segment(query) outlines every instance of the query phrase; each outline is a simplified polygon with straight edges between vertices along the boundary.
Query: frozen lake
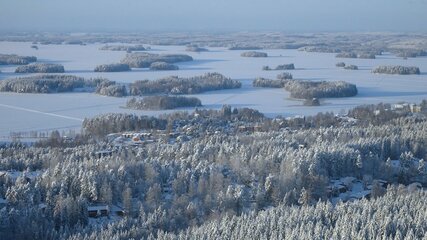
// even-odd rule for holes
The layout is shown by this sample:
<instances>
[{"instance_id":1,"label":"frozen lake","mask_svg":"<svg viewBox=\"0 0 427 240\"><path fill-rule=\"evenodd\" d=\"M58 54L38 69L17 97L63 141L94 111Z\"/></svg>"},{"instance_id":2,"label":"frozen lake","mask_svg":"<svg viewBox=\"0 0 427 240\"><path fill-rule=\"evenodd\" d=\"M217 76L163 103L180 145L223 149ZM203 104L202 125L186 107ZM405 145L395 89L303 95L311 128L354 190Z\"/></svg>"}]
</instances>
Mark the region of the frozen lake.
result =
<instances>
[{"instance_id":1,"label":"frozen lake","mask_svg":"<svg viewBox=\"0 0 427 240\"><path fill-rule=\"evenodd\" d=\"M386 53L374 59L336 59L335 54L302 52L295 50L260 50L268 53L269 58L244 58L239 55L244 51L232 51L222 48L209 48L209 52L194 53L185 51L185 46L151 46L150 53L181 53L191 55L196 61L176 64L181 68L177 71L151 71L144 69L134 69L130 72L108 73L98 73L92 72L96 65L119 62L126 54L126 52L98 50L105 44L77 45L38 45L39 51L31 48L32 43L12 42L0 42L0 53L37 56L39 62L58 63L64 65L67 74L85 77L104 77L121 83L130 83L136 80L153 79L173 75L185 77L200 75L207 72L218 72L228 77L240 80L243 84L242 89L215 91L194 95L201 99L205 108L219 108L224 104L229 104L234 107L248 107L256 109L271 117L277 116L310 115L320 112L331 111L336 113L363 104L372 104L381 102L394 103L401 101L412 102L419 102L423 99L427 99L427 57L412 58L405 60ZM117 112L130 112L153 115L165 112L135 111L123 109L127 99L101 96L90 93L34 94L0 93L0 138L7 138L11 132L48 131L54 129L78 129L85 117L91 117L100 113ZM262 66L267 65L273 68L280 64L294 63L297 69L287 71L293 74L294 79L317 80L343 80L357 85L359 93L355 98L324 99L321 106L315 107L303 106L300 100L289 99L289 95L284 89L269 89L255 88L250 85L255 77L274 78L283 71L262 71ZM375 75L370 72L372 68L379 65L395 65L418 66L423 74L406 76L394 75ZM22 76L14 73L16 66L0 66L0 79ZM338 68L334 65L340 61L358 66L360 70L354 71Z\"/></svg>"}]
</instances>

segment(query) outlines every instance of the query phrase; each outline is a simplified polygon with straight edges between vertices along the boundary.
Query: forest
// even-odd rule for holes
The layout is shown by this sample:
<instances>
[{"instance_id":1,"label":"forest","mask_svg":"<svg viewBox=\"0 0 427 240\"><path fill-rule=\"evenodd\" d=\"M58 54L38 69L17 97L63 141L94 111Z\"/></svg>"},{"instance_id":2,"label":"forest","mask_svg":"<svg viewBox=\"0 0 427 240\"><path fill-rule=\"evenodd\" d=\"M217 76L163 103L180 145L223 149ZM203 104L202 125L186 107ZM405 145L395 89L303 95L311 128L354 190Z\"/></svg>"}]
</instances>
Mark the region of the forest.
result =
<instances>
[{"instance_id":1,"label":"forest","mask_svg":"<svg viewBox=\"0 0 427 240\"><path fill-rule=\"evenodd\" d=\"M218 73L207 73L200 76L185 78L174 76L164 78L155 80L146 80L136 81L129 86L130 90L130 95L162 94L192 94L215 90L225 89L240 88L241 84L239 81L228 78Z\"/></svg>"},{"instance_id":2,"label":"forest","mask_svg":"<svg viewBox=\"0 0 427 240\"><path fill-rule=\"evenodd\" d=\"M352 84L342 81L335 81L331 82L325 81L310 81L292 80L288 80L284 87L288 91L291 93L291 97L303 99L322 98L348 97L356 96L358 92L356 85Z\"/></svg>"},{"instance_id":3,"label":"forest","mask_svg":"<svg viewBox=\"0 0 427 240\"><path fill-rule=\"evenodd\" d=\"M182 54L156 54L140 52L135 52L137 53L128 53L121 61L121 63L126 64L133 68L149 68L152 63L157 62L164 62L173 64L174 63L182 62L193 61L193 58L191 56Z\"/></svg>"},{"instance_id":4,"label":"forest","mask_svg":"<svg viewBox=\"0 0 427 240\"><path fill-rule=\"evenodd\" d=\"M347 115L357 117L353 124L328 112L305 118L266 118L256 111L225 106L220 110L196 110L192 113L176 112L156 118L129 114L111 114L101 115L83 122L83 135L67 141L56 131L50 137L37 145L29 146L18 143L3 145L0 149L0 196L4 199L0 216L0 233L7 239L190 239L200 238L213 239L231 238L246 239L251 237L272 239L295 238L393 238L423 238L427 230L425 206L425 191L418 188L416 182L427 185L427 169L423 159L427 158L427 105L425 101L420 104L422 111L414 115L407 109L390 116L388 105L362 106ZM337 201L330 191L333 179L349 179L346 186L359 185L371 188L370 196L351 201L343 197ZM116 133L138 131L159 138L144 145L120 147L120 141L127 137ZM108 216L99 215L90 216L88 210L100 203L110 206L111 212ZM371 115L376 121L359 117L362 112L375 112L380 109L385 110ZM178 133L188 136L187 141L167 141L175 138ZM388 182L388 186L379 185L379 180ZM218 131L211 132L213 125Z\"/></svg>"},{"instance_id":5,"label":"forest","mask_svg":"<svg viewBox=\"0 0 427 240\"><path fill-rule=\"evenodd\" d=\"M30 93L47 93L66 92L70 92L76 89L94 88L100 80L95 79L87 80L83 78L70 75L37 75L33 76L16 78L7 79L0 81L0 91L5 92Z\"/></svg>"},{"instance_id":6,"label":"forest","mask_svg":"<svg viewBox=\"0 0 427 240\"><path fill-rule=\"evenodd\" d=\"M263 78L257 78L253 81L252 85L255 87L274 88L283 88L286 84L288 81L284 79L280 79L276 80Z\"/></svg>"},{"instance_id":7,"label":"forest","mask_svg":"<svg viewBox=\"0 0 427 240\"><path fill-rule=\"evenodd\" d=\"M20 56L13 54L0 54L0 65L25 65L37 61L37 58L33 56Z\"/></svg>"},{"instance_id":8,"label":"forest","mask_svg":"<svg viewBox=\"0 0 427 240\"><path fill-rule=\"evenodd\" d=\"M251 51L247 52L245 52L241 53L241 56L244 57L268 57L268 54L263 52Z\"/></svg>"},{"instance_id":9,"label":"forest","mask_svg":"<svg viewBox=\"0 0 427 240\"><path fill-rule=\"evenodd\" d=\"M94 92L103 95L119 97L128 95L125 86L118 85L113 81L109 81L108 79L100 78L87 79L71 75L41 74L39 75L6 79L0 81L0 92L32 93L54 93L78 91Z\"/></svg>"},{"instance_id":10,"label":"forest","mask_svg":"<svg viewBox=\"0 0 427 240\"><path fill-rule=\"evenodd\" d=\"M127 108L141 110L165 110L178 108L183 107L198 107L202 106L201 100L195 97L173 96L146 96L141 99L132 98L127 101L126 106Z\"/></svg>"},{"instance_id":11,"label":"forest","mask_svg":"<svg viewBox=\"0 0 427 240\"><path fill-rule=\"evenodd\" d=\"M151 62L149 69L152 70L156 71L169 70L178 70L179 68L179 67L173 64L172 64L165 62L153 62L152 64Z\"/></svg>"},{"instance_id":12,"label":"forest","mask_svg":"<svg viewBox=\"0 0 427 240\"><path fill-rule=\"evenodd\" d=\"M188 45L185 50L185 51L192 52L203 52L210 51L206 48L203 48L196 45Z\"/></svg>"},{"instance_id":13,"label":"forest","mask_svg":"<svg viewBox=\"0 0 427 240\"><path fill-rule=\"evenodd\" d=\"M372 73L385 74L396 74L403 75L416 74L420 74L420 70L418 67L410 66L378 66L372 70Z\"/></svg>"},{"instance_id":14,"label":"forest","mask_svg":"<svg viewBox=\"0 0 427 240\"><path fill-rule=\"evenodd\" d=\"M101 46L100 50L120 51L132 52L133 51L143 51L148 50L142 45L106 45L102 47Z\"/></svg>"},{"instance_id":15,"label":"forest","mask_svg":"<svg viewBox=\"0 0 427 240\"><path fill-rule=\"evenodd\" d=\"M39 63L32 63L30 64L16 67L15 73L65 73L64 66L59 64Z\"/></svg>"},{"instance_id":16,"label":"forest","mask_svg":"<svg viewBox=\"0 0 427 240\"><path fill-rule=\"evenodd\" d=\"M130 65L118 63L113 63L115 64L105 64L99 65L95 67L94 72L118 72L129 71L131 70L129 66Z\"/></svg>"},{"instance_id":17,"label":"forest","mask_svg":"<svg viewBox=\"0 0 427 240\"><path fill-rule=\"evenodd\" d=\"M294 64L292 63L288 64L284 64L280 65L277 66L273 69L268 66L263 66L263 68L262 69L266 71L273 70L294 70L295 68Z\"/></svg>"}]
</instances>

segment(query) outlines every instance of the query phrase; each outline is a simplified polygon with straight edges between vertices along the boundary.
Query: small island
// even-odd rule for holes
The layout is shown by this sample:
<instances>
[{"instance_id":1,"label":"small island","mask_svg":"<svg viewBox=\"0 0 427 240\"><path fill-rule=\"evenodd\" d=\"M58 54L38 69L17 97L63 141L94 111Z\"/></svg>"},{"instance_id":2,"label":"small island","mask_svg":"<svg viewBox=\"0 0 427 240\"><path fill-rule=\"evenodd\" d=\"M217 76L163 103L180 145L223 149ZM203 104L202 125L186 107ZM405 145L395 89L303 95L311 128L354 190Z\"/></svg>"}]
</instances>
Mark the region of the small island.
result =
<instances>
[{"instance_id":1,"label":"small island","mask_svg":"<svg viewBox=\"0 0 427 240\"><path fill-rule=\"evenodd\" d=\"M279 80L268 79L264 78L256 78L252 83L252 84L254 87L271 88L283 88L288 81L283 79L284 80L279 79Z\"/></svg>"},{"instance_id":2,"label":"small island","mask_svg":"<svg viewBox=\"0 0 427 240\"><path fill-rule=\"evenodd\" d=\"M133 98L127 101L126 106L127 108L139 110L166 110L178 108L183 107L197 107L202 106L200 99L194 97L174 96L146 96L141 99Z\"/></svg>"},{"instance_id":3,"label":"small island","mask_svg":"<svg viewBox=\"0 0 427 240\"><path fill-rule=\"evenodd\" d=\"M133 51L144 51L147 49L142 45L106 45L102 47L101 46L100 50L120 51L132 52Z\"/></svg>"},{"instance_id":4,"label":"small island","mask_svg":"<svg viewBox=\"0 0 427 240\"><path fill-rule=\"evenodd\" d=\"M206 74L199 76L187 78L181 78L176 76L172 76L152 81L148 80L137 81L131 84L130 85L130 95L164 94L192 94L215 90L241 88L241 81L233 80L222 75L218 73L206 73Z\"/></svg>"},{"instance_id":5,"label":"small island","mask_svg":"<svg viewBox=\"0 0 427 240\"><path fill-rule=\"evenodd\" d=\"M263 58L268 57L268 54L263 52L251 51L247 52L245 52L241 53L241 56L244 57L253 57L258 58L262 57Z\"/></svg>"},{"instance_id":6,"label":"small island","mask_svg":"<svg viewBox=\"0 0 427 240\"><path fill-rule=\"evenodd\" d=\"M369 59L375 59L376 57L376 53L368 52L362 52L358 53L352 52L341 52L336 55L336 58L352 58Z\"/></svg>"},{"instance_id":7,"label":"small island","mask_svg":"<svg viewBox=\"0 0 427 240\"><path fill-rule=\"evenodd\" d=\"M126 64L133 68L149 68L152 63L157 62L175 63L182 62L193 61L193 58L191 56L183 54L155 54L138 52L136 53L130 53L126 55L124 59L121 60L121 63Z\"/></svg>"},{"instance_id":8,"label":"small island","mask_svg":"<svg viewBox=\"0 0 427 240\"><path fill-rule=\"evenodd\" d=\"M266 71L275 70L294 70L295 68L294 64L292 63L288 64L284 64L280 65L277 66L273 69L268 66L263 66L262 70Z\"/></svg>"},{"instance_id":9,"label":"small island","mask_svg":"<svg viewBox=\"0 0 427 240\"><path fill-rule=\"evenodd\" d=\"M104 64L96 66L94 70L96 72L120 72L129 71L131 70L128 64L116 63L112 64Z\"/></svg>"},{"instance_id":10,"label":"small island","mask_svg":"<svg viewBox=\"0 0 427 240\"><path fill-rule=\"evenodd\" d=\"M31 93L49 93L66 92L70 92L78 88L82 89L89 88L94 88L97 84L97 80L86 80L83 78L70 75L39 75L35 76L23 77L19 78L7 79L0 81L0 91L3 92Z\"/></svg>"},{"instance_id":11,"label":"small island","mask_svg":"<svg viewBox=\"0 0 427 240\"><path fill-rule=\"evenodd\" d=\"M356 85L352 84L342 81L332 81L334 82L325 81L315 82L311 81L289 80L284 87L290 93L293 98L305 99L322 98L330 98L351 97L357 95L358 91Z\"/></svg>"},{"instance_id":12,"label":"small island","mask_svg":"<svg viewBox=\"0 0 427 240\"><path fill-rule=\"evenodd\" d=\"M185 51L192 52L205 52L210 51L206 48L203 48L196 45L190 45L186 47Z\"/></svg>"},{"instance_id":13,"label":"small island","mask_svg":"<svg viewBox=\"0 0 427 240\"><path fill-rule=\"evenodd\" d=\"M63 66L59 64L39 63L32 63L32 64L20 66L16 68L15 73L64 73L65 71L64 67Z\"/></svg>"},{"instance_id":14,"label":"small island","mask_svg":"<svg viewBox=\"0 0 427 240\"><path fill-rule=\"evenodd\" d=\"M37 60L37 58L33 56L20 56L13 54L0 54L0 65L24 65L38 61Z\"/></svg>"},{"instance_id":15,"label":"small island","mask_svg":"<svg viewBox=\"0 0 427 240\"><path fill-rule=\"evenodd\" d=\"M385 74L394 74L403 75L420 74L420 70L418 67L410 66L378 66L372 70L372 73Z\"/></svg>"},{"instance_id":16,"label":"small island","mask_svg":"<svg viewBox=\"0 0 427 240\"><path fill-rule=\"evenodd\" d=\"M349 70L358 70L358 66L354 65L347 65L343 67L344 69Z\"/></svg>"},{"instance_id":17,"label":"small island","mask_svg":"<svg viewBox=\"0 0 427 240\"><path fill-rule=\"evenodd\" d=\"M153 64L152 62L149 68L150 70L157 71L174 70L179 70L179 67L173 64L172 64L165 62L154 62Z\"/></svg>"},{"instance_id":18,"label":"small island","mask_svg":"<svg viewBox=\"0 0 427 240\"><path fill-rule=\"evenodd\" d=\"M343 68L347 65L343 62L338 62L337 64L336 62L336 67L340 67Z\"/></svg>"}]
</instances>

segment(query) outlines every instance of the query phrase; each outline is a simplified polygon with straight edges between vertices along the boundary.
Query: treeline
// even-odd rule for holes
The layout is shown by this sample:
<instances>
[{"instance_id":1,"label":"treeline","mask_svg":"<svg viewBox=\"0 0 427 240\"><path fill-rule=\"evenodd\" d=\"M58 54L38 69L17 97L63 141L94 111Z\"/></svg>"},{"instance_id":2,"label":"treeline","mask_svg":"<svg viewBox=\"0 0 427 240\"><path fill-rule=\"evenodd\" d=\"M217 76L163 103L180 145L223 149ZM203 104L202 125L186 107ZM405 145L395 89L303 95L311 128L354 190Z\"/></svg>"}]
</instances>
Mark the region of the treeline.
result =
<instances>
[{"instance_id":1,"label":"treeline","mask_svg":"<svg viewBox=\"0 0 427 240\"><path fill-rule=\"evenodd\" d=\"M341 52L336 55L336 58L353 58L370 59L375 59L376 57L376 53L372 53L364 52L360 53L350 52Z\"/></svg>"},{"instance_id":2,"label":"treeline","mask_svg":"<svg viewBox=\"0 0 427 240\"><path fill-rule=\"evenodd\" d=\"M354 65L347 65L343 67L344 69L349 70L358 70L358 66Z\"/></svg>"},{"instance_id":3,"label":"treeline","mask_svg":"<svg viewBox=\"0 0 427 240\"><path fill-rule=\"evenodd\" d=\"M283 88L286 84L288 81L284 79L273 80L271 79L261 78L257 78L253 81L252 85L255 87L272 88Z\"/></svg>"},{"instance_id":4,"label":"treeline","mask_svg":"<svg viewBox=\"0 0 427 240\"><path fill-rule=\"evenodd\" d=\"M116 82L103 78L99 78L87 79L71 75L35 75L37 76L21 77L22 78L7 79L0 81L0 91L3 92L32 93L50 93L71 92L75 90L93 92L102 95L118 97L127 96L127 90L125 86L116 84Z\"/></svg>"},{"instance_id":5,"label":"treeline","mask_svg":"<svg viewBox=\"0 0 427 240\"><path fill-rule=\"evenodd\" d=\"M147 49L142 45L106 45L102 47L101 46L100 50L120 51L125 51L129 52L136 51L144 51Z\"/></svg>"},{"instance_id":6,"label":"treeline","mask_svg":"<svg viewBox=\"0 0 427 240\"><path fill-rule=\"evenodd\" d=\"M165 62L154 62L150 64L150 70L158 71L167 70L179 70L179 67L173 64L172 64Z\"/></svg>"},{"instance_id":7,"label":"treeline","mask_svg":"<svg viewBox=\"0 0 427 240\"><path fill-rule=\"evenodd\" d=\"M131 67L136 68L149 68L152 63L157 62L175 63L180 62L193 61L193 58L191 56L182 54L161 54L141 53L128 53L125 58L121 60L121 63L127 64Z\"/></svg>"},{"instance_id":8,"label":"treeline","mask_svg":"<svg viewBox=\"0 0 427 240\"><path fill-rule=\"evenodd\" d=\"M268 66L263 66L262 70L268 71L271 70L294 70L295 68L294 64L292 63L290 64L285 64L279 65L277 66L273 69Z\"/></svg>"},{"instance_id":9,"label":"treeline","mask_svg":"<svg viewBox=\"0 0 427 240\"><path fill-rule=\"evenodd\" d=\"M419 49L394 49L390 51L398 57L407 58L413 58L421 56L427 56L427 51Z\"/></svg>"},{"instance_id":10,"label":"treeline","mask_svg":"<svg viewBox=\"0 0 427 240\"><path fill-rule=\"evenodd\" d=\"M135 221L124 220L100 231L94 231L88 235L77 233L68 240L87 240L123 238L141 238L165 240L192 239L277 239L302 239L306 240L313 239L423 239L427 230L426 217L425 211L420 214L419 210L427 207L426 201L422 201L427 195L424 191L411 191L400 186L390 188L385 196L369 201L365 200L354 203L342 203L336 206L326 203L319 202L314 206L306 207L288 206L284 204L256 214L246 214L240 217L232 216L227 216L175 233L164 230L147 237L147 229L155 229L155 225L152 221L161 215L160 211L154 216L148 216L143 220L139 219ZM162 221L158 224L166 223Z\"/></svg>"},{"instance_id":11,"label":"treeline","mask_svg":"<svg viewBox=\"0 0 427 240\"><path fill-rule=\"evenodd\" d=\"M93 136L104 136L108 134L113 133L128 131L140 131L146 129L165 129L167 121L158 118L146 116L139 116L131 114L113 113L109 114L105 114L96 116L93 118L87 119L87 118L83 121L82 128L84 132Z\"/></svg>"},{"instance_id":12,"label":"treeline","mask_svg":"<svg viewBox=\"0 0 427 240\"><path fill-rule=\"evenodd\" d=\"M196 45L188 45L185 50L185 51L192 52L203 52L210 51L206 48L203 48Z\"/></svg>"},{"instance_id":13,"label":"treeline","mask_svg":"<svg viewBox=\"0 0 427 240\"><path fill-rule=\"evenodd\" d=\"M41 63L32 63L32 64L20 66L16 68L15 73L65 73L64 66L59 64Z\"/></svg>"},{"instance_id":14,"label":"treeline","mask_svg":"<svg viewBox=\"0 0 427 240\"><path fill-rule=\"evenodd\" d=\"M95 79L87 80L83 78L70 75L36 75L38 76L33 76L10 79L7 79L0 81L0 91L5 92L30 93L47 93L66 92L70 92L76 89L81 88L94 88L103 79Z\"/></svg>"},{"instance_id":15,"label":"treeline","mask_svg":"<svg viewBox=\"0 0 427 240\"><path fill-rule=\"evenodd\" d=\"M0 65L25 65L37 61L37 58L34 56L20 56L13 54L0 54Z\"/></svg>"},{"instance_id":16,"label":"treeline","mask_svg":"<svg viewBox=\"0 0 427 240\"><path fill-rule=\"evenodd\" d=\"M285 85L285 89L290 92L291 97L303 99L322 98L327 98L350 97L354 96L358 93L356 85L352 84L342 81L336 81L332 82L324 81L317 82L309 81L293 80L289 80Z\"/></svg>"},{"instance_id":17,"label":"treeline","mask_svg":"<svg viewBox=\"0 0 427 240\"><path fill-rule=\"evenodd\" d=\"M230 50L259 50L263 49L261 47L253 46L245 46L241 45L239 46L232 46L227 49Z\"/></svg>"},{"instance_id":18,"label":"treeline","mask_svg":"<svg viewBox=\"0 0 427 240\"><path fill-rule=\"evenodd\" d=\"M218 73L208 73L203 75L194 77L186 78L181 78L176 76L172 76L152 81L148 80L137 81L131 84L130 85L130 95L160 94L192 94L215 90L227 89L240 88L241 84L239 81L228 78Z\"/></svg>"},{"instance_id":19,"label":"treeline","mask_svg":"<svg viewBox=\"0 0 427 240\"><path fill-rule=\"evenodd\" d=\"M247 52L245 52L241 53L241 56L244 57L268 57L268 54L263 52L251 51Z\"/></svg>"},{"instance_id":20,"label":"treeline","mask_svg":"<svg viewBox=\"0 0 427 240\"><path fill-rule=\"evenodd\" d=\"M128 64L116 63L112 64L105 64L99 65L95 67L94 72L118 72L129 71L131 70Z\"/></svg>"},{"instance_id":21,"label":"treeline","mask_svg":"<svg viewBox=\"0 0 427 240\"><path fill-rule=\"evenodd\" d=\"M372 73L387 74L396 74L403 75L416 74L420 74L420 70L418 67L410 66L378 66L372 70Z\"/></svg>"},{"instance_id":22,"label":"treeline","mask_svg":"<svg viewBox=\"0 0 427 240\"><path fill-rule=\"evenodd\" d=\"M285 72L278 74L276 77L277 79L282 80L288 80L293 79L293 78L292 74L287 72Z\"/></svg>"},{"instance_id":23,"label":"treeline","mask_svg":"<svg viewBox=\"0 0 427 240\"><path fill-rule=\"evenodd\" d=\"M141 99L132 98L127 101L126 106L128 108L140 110L166 110L178 108L183 107L197 107L202 106L201 100L195 97L171 96L146 96Z\"/></svg>"},{"instance_id":24,"label":"treeline","mask_svg":"<svg viewBox=\"0 0 427 240\"><path fill-rule=\"evenodd\" d=\"M126 87L124 85L120 85L115 82L116 81L112 81L105 79L101 81L100 81L96 84L96 88L95 91L97 94L114 97L123 97L128 95Z\"/></svg>"}]
</instances>

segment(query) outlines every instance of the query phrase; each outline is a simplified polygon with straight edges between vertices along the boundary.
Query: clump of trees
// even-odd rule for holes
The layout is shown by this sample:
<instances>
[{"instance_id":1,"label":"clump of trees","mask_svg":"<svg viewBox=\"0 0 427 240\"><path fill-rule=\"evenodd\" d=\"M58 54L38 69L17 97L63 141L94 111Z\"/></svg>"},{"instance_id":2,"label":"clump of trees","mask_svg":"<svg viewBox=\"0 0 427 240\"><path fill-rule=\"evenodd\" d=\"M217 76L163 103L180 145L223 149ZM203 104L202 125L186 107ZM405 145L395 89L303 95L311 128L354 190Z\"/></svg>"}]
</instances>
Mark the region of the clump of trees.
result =
<instances>
[{"instance_id":1,"label":"clump of trees","mask_svg":"<svg viewBox=\"0 0 427 240\"><path fill-rule=\"evenodd\" d=\"M420 70L418 67L412 66L378 66L372 70L372 73L387 74L396 74L403 75L416 74L420 74Z\"/></svg>"},{"instance_id":2,"label":"clump of trees","mask_svg":"<svg viewBox=\"0 0 427 240\"><path fill-rule=\"evenodd\" d=\"M358 58L363 59L375 59L376 57L375 53L365 52L361 53L360 52L357 56Z\"/></svg>"},{"instance_id":3,"label":"clump of trees","mask_svg":"<svg viewBox=\"0 0 427 240\"><path fill-rule=\"evenodd\" d=\"M209 50L207 48L203 48L196 45L188 45L185 50L185 51L192 52L205 52Z\"/></svg>"},{"instance_id":4,"label":"clump of trees","mask_svg":"<svg viewBox=\"0 0 427 240\"><path fill-rule=\"evenodd\" d=\"M129 71L131 70L128 64L119 63L116 63L112 64L104 64L96 66L94 70L96 72L118 72Z\"/></svg>"},{"instance_id":5,"label":"clump of trees","mask_svg":"<svg viewBox=\"0 0 427 240\"><path fill-rule=\"evenodd\" d=\"M272 88L283 88L288 81L284 79L280 79L276 80L263 78L257 78L253 81L252 85L255 87Z\"/></svg>"},{"instance_id":6,"label":"clump of trees","mask_svg":"<svg viewBox=\"0 0 427 240\"><path fill-rule=\"evenodd\" d=\"M340 52L342 53L338 53L336 56L336 58L357 58L357 54L353 52Z\"/></svg>"},{"instance_id":7,"label":"clump of trees","mask_svg":"<svg viewBox=\"0 0 427 240\"><path fill-rule=\"evenodd\" d=\"M85 78L69 75L36 75L38 76L33 76L10 79L7 79L0 81L0 91L3 92L32 93L48 93L71 92L75 90L80 90L92 92L102 95L118 97L127 96L127 90L125 86L116 84L117 83L104 78L84 79Z\"/></svg>"},{"instance_id":8,"label":"clump of trees","mask_svg":"<svg viewBox=\"0 0 427 240\"><path fill-rule=\"evenodd\" d=\"M101 80L97 79L91 80L85 80L85 78L68 75L36 75L38 76L33 76L10 79L7 79L0 81L0 91L6 92L29 93L49 93L64 92L68 92L72 91L77 88L94 88Z\"/></svg>"},{"instance_id":9,"label":"clump of trees","mask_svg":"<svg viewBox=\"0 0 427 240\"><path fill-rule=\"evenodd\" d=\"M158 94L192 94L215 90L241 88L241 81L233 80L222 75L218 73L208 73L203 75L194 77L186 78L181 78L176 76L172 76L152 81L148 80L136 81L130 85L130 94L133 95Z\"/></svg>"},{"instance_id":10,"label":"clump of trees","mask_svg":"<svg viewBox=\"0 0 427 240\"><path fill-rule=\"evenodd\" d=\"M316 82L310 81L303 81L289 80L285 85L285 89L291 93L291 97L303 99L324 98L350 97L357 95L357 89L356 85L352 84L342 81L335 81L331 82L325 81Z\"/></svg>"},{"instance_id":11,"label":"clump of trees","mask_svg":"<svg viewBox=\"0 0 427 240\"><path fill-rule=\"evenodd\" d=\"M65 73L64 66L59 64L41 63L32 63L32 64L20 66L16 68L15 73Z\"/></svg>"},{"instance_id":12,"label":"clump of trees","mask_svg":"<svg viewBox=\"0 0 427 240\"><path fill-rule=\"evenodd\" d=\"M85 119L83 122L82 127L85 133L95 136L104 136L110 133L129 131L140 131L146 129L166 129L167 121L153 117L145 116L138 116L133 114L115 113L111 113L109 114L105 114L99 115L89 119Z\"/></svg>"},{"instance_id":13,"label":"clump of trees","mask_svg":"<svg viewBox=\"0 0 427 240\"><path fill-rule=\"evenodd\" d=\"M13 54L0 54L0 65L25 65L37 61L37 58L34 56L20 56Z\"/></svg>"},{"instance_id":14,"label":"clump of trees","mask_svg":"<svg viewBox=\"0 0 427 240\"><path fill-rule=\"evenodd\" d=\"M408 58L413 58L421 56L427 56L427 51L419 49L399 49L395 50L392 50L392 51L397 57Z\"/></svg>"},{"instance_id":15,"label":"clump of trees","mask_svg":"<svg viewBox=\"0 0 427 240\"><path fill-rule=\"evenodd\" d=\"M292 63L288 64L284 64L280 65L277 66L273 69L268 66L263 66L262 70L268 71L271 70L294 70L295 68L294 64Z\"/></svg>"},{"instance_id":16,"label":"clump of trees","mask_svg":"<svg viewBox=\"0 0 427 240\"><path fill-rule=\"evenodd\" d=\"M354 65L348 65L343 67L345 68L343 69L350 70L358 70L358 66Z\"/></svg>"},{"instance_id":17,"label":"clump of trees","mask_svg":"<svg viewBox=\"0 0 427 240\"><path fill-rule=\"evenodd\" d=\"M173 64L172 64L165 62L154 62L149 66L150 70L158 71L167 70L178 70L179 68L179 67Z\"/></svg>"},{"instance_id":18,"label":"clump of trees","mask_svg":"<svg viewBox=\"0 0 427 240\"><path fill-rule=\"evenodd\" d=\"M292 74L287 72L282 72L284 73L281 73L277 75L277 79L282 80L288 80L293 79L293 78Z\"/></svg>"},{"instance_id":19,"label":"clump of trees","mask_svg":"<svg viewBox=\"0 0 427 240\"><path fill-rule=\"evenodd\" d=\"M261 47L253 46L232 46L227 49L229 50L259 50L263 49Z\"/></svg>"},{"instance_id":20,"label":"clump of trees","mask_svg":"<svg viewBox=\"0 0 427 240\"><path fill-rule=\"evenodd\" d=\"M123 85L116 84L116 82L114 81L110 81L106 79L102 81L101 81L97 84L95 92L98 94L107 96L118 97L123 97L128 95L126 87Z\"/></svg>"},{"instance_id":21,"label":"clump of trees","mask_svg":"<svg viewBox=\"0 0 427 240\"><path fill-rule=\"evenodd\" d=\"M250 51L246 52L241 53L241 56L244 57L268 57L268 54L264 52Z\"/></svg>"},{"instance_id":22,"label":"clump of trees","mask_svg":"<svg viewBox=\"0 0 427 240\"><path fill-rule=\"evenodd\" d=\"M347 65L343 62L338 62L337 64L336 62L336 67L342 67L342 68L346 66Z\"/></svg>"},{"instance_id":23,"label":"clump of trees","mask_svg":"<svg viewBox=\"0 0 427 240\"><path fill-rule=\"evenodd\" d=\"M127 100L126 107L128 108L140 110L165 110L178 108L183 107L197 107L202 106L201 100L195 97L173 96L146 96L141 99L134 98Z\"/></svg>"},{"instance_id":24,"label":"clump of trees","mask_svg":"<svg viewBox=\"0 0 427 240\"><path fill-rule=\"evenodd\" d=\"M307 99L304 101L304 105L307 106L320 106L320 103L319 99L315 98L311 98L313 99Z\"/></svg>"},{"instance_id":25,"label":"clump of trees","mask_svg":"<svg viewBox=\"0 0 427 240\"><path fill-rule=\"evenodd\" d=\"M144 51L147 49L142 45L106 45L102 47L101 46L100 50L120 51L125 51L129 52L136 51Z\"/></svg>"},{"instance_id":26,"label":"clump of trees","mask_svg":"<svg viewBox=\"0 0 427 240\"><path fill-rule=\"evenodd\" d=\"M291 64L287 64L279 65L274 69L276 70L294 70L295 68L294 64L292 62Z\"/></svg>"},{"instance_id":27,"label":"clump of trees","mask_svg":"<svg viewBox=\"0 0 427 240\"><path fill-rule=\"evenodd\" d=\"M369 59L375 59L377 53L375 52L358 52L360 53L352 52L341 52L336 55L336 58L352 58Z\"/></svg>"},{"instance_id":28,"label":"clump of trees","mask_svg":"<svg viewBox=\"0 0 427 240\"><path fill-rule=\"evenodd\" d=\"M159 54L143 53L140 52L136 53L128 53L125 57L125 58L121 60L121 63L127 64L131 67L136 68L149 68L152 63L157 62L175 63L180 62L193 61L193 58L191 56L182 54Z\"/></svg>"}]
</instances>

